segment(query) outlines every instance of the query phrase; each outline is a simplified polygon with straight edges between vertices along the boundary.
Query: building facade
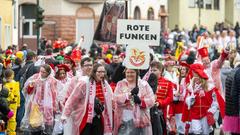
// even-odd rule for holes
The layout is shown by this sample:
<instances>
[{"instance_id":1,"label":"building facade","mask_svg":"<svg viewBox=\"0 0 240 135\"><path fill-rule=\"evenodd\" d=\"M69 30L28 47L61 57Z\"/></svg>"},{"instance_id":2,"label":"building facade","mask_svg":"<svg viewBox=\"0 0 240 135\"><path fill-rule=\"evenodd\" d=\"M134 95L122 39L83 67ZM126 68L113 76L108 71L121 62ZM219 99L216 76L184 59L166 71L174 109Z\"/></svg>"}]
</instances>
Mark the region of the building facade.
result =
<instances>
[{"instance_id":1,"label":"building facade","mask_svg":"<svg viewBox=\"0 0 240 135\"><path fill-rule=\"evenodd\" d=\"M41 37L45 37L48 39L54 40L60 37L70 42L74 42L79 40L82 35L84 35L84 42L85 42L83 46L90 46L93 38L95 29L98 23L101 13L104 1L102 0L40 0L40 6L45 10L43 14L45 15L44 21L45 25L41 28L40 33ZM36 37L36 30L34 26L35 16L36 18L36 12L28 12L31 11L36 11L36 0L20 0L20 4L21 18L19 22L21 26L21 30L19 38L19 42L26 43L30 46L29 47L35 50L37 46Z\"/></svg>"},{"instance_id":2,"label":"building facade","mask_svg":"<svg viewBox=\"0 0 240 135\"><path fill-rule=\"evenodd\" d=\"M168 15L167 10L168 12L168 0L128 0L128 15L130 19L135 19L152 20L157 20L161 21L161 29L163 30L167 28Z\"/></svg>"},{"instance_id":3,"label":"building facade","mask_svg":"<svg viewBox=\"0 0 240 135\"><path fill-rule=\"evenodd\" d=\"M10 0L0 0L0 29L0 41L2 49L6 49L7 47L7 46L11 45L11 42L12 38L11 40L12 28L12 1Z\"/></svg>"},{"instance_id":4,"label":"building facade","mask_svg":"<svg viewBox=\"0 0 240 135\"><path fill-rule=\"evenodd\" d=\"M169 20L168 24L170 29L174 28L176 24L178 25L180 29L184 28L190 30L191 30L194 24L207 26L208 30L213 31L215 23L218 22L224 22L232 26L238 21L240 21L240 8L240 1L238 7L237 4L239 0L169 0L168 3ZM200 2L199 4L197 3Z\"/></svg>"},{"instance_id":5,"label":"building facade","mask_svg":"<svg viewBox=\"0 0 240 135\"><path fill-rule=\"evenodd\" d=\"M201 0L201 5L200 3L201 8L198 8L197 0L183 0L179 1L175 0L169 0L169 25L170 29L174 28L177 23L180 29L184 28L190 30L191 30L194 24L199 25L199 23L202 25L207 26L209 30L213 30L213 28L216 22L223 22L224 20L224 7L225 1L223 0Z\"/></svg>"},{"instance_id":6,"label":"building facade","mask_svg":"<svg viewBox=\"0 0 240 135\"><path fill-rule=\"evenodd\" d=\"M60 37L71 42L78 41L83 34L84 36L84 42L83 46L90 46L94 35L95 30L98 24L102 10L104 2L104 0L40 0L40 6L45 10L44 15L45 16L44 20L45 24L41 29L41 37L45 37L49 39L54 40ZM128 17L131 19L137 19L160 20L162 29L167 29L167 19L168 15L167 10L167 0L127 0L128 12ZM36 0L20 0L19 5L20 14L19 23L20 28L19 35L19 44L27 43L32 49L36 49L36 31L34 25L35 18L36 14Z\"/></svg>"},{"instance_id":7,"label":"building facade","mask_svg":"<svg viewBox=\"0 0 240 135\"><path fill-rule=\"evenodd\" d=\"M240 22L240 0L226 0L225 3L226 7L225 5L225 22L231 25L231 26L235 26L236 22Z\"/></svg>"}]
</instances>

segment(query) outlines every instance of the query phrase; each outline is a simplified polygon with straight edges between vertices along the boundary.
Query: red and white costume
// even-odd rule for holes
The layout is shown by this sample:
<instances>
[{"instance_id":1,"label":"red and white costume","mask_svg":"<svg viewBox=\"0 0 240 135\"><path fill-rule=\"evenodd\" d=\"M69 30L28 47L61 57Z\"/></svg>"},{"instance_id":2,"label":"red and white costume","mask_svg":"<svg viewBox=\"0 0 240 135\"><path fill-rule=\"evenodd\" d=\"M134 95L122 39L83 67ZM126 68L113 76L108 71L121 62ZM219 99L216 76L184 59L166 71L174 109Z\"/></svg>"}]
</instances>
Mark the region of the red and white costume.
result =
<instances>
[{"instance_id":1,"label":"red and white costume","mask_svg":"<svg viewBox=\"0 0 240 135\"><path fill-rule=\"evenodd\" d=\"M208 82L208 90L206 90L202 88L202 84L194 83L194 85L192 80L187 88L187 92L184 106L182 119L184 123L185 122L190 121L191 123L190 132L194 133L195 134L207 135L212 131L211 127L212 126L208 124L213 121L214 121L213 116L219 106L224 105L221 103L223 100L220 94L216 92L218 91L216 87L212 84ZM196 73L197 73L200 78L208 79L207 75L204 71L204 67L200 64L191 64L190 69Z\"/></svg>"},{"instance_id":2,"label":"red and white costume","mask_svg":"<svg viewBox=\"0 0 240 135\"><path fill-rule=\"evenodd\" d=\"M221 95L225 95L224 94L222 90L222 86L220 74L221 67L223 66L225 60L228 56L229 51L228 53L226 50L223 50L220 56L217 60L212 61L210 67L206 69L205 70L205 71L207 74L209 78L208 80L210 84L211 83L213 82L217 89L220 91ZM208 57L208 51L206 47L204 47L198 50L198 51L201 57L201 58Z\"/></svg>"},{"instance_id":3,"label":"red and white costume","mask_svg":"<svg viewBox=\"0 0 240 135\"><path fill-rule=\"evenodd\" d=\"M167 106L171 104L173 100L173 87L174 87L172 83L164 78L162 77L161 76L158 80L158 85L157 89L156 94L155 94L157 98L156 100L159 104L158 108L163 110L163 112L165 120L166 120L167 116Z\"/></svg>"},{"instance_id":4,"label":"red and white costume","mask_svg":"<svg viewBox=\"0 0 240 135\"><path fill-rule=\"evenodd\" d=\"M175 96L177 95L173 95L174 99L178 99L175 102L170 105L169 113L170 117L175 116L175 117L177 132L178 133L184 134L185 132L185 124L186 123L182 122L182 115L184 103L184 98L186 94L186 87L185 78L182 78L182 79L179 86L179 94L181 95Z\"/></svg>"},{"instance_id":5,"label":"red and white costume","mask_svg":"<svg viewBox=\"0 0 240 135\"><path fill-rule=\"evenodd\" d=\"M81 130L84 128L87 123L92 123L92 120L95 114L94 111L94 101L96 94L97 89L98 91L99 85L94 81L92 82L80 80L75 86L75 88L66 102L65 105L63 112L62 119L65 119L70 117L71 116L74 121L73 120L72 126L72 130L68 133L72 135L79 135ZM113 126L112 121L112 91L107 81L105 81L100 84L100 90L101 90L104 97L104 110L102 113L102 117L104 121L104 135L111 135Z\"/></svg>"}]
</instances>

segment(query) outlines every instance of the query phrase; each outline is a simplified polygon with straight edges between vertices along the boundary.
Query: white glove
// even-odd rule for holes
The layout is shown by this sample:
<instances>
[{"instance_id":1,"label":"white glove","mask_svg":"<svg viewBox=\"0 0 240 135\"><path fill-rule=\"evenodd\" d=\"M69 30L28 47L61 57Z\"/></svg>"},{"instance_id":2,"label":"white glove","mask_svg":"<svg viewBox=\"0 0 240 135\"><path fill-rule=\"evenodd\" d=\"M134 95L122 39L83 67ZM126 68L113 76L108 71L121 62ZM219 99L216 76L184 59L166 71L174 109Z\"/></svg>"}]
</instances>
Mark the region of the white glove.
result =
<instances>
[{"instance_id":1,"label":"white glove","mask_svg":"<svg viewBox=\"0 0 240 135\"><path fill-rule=\"evenodd\" d=\"M187 97L185 103L186 101L186 103L188 107L189 110L191 107L195 102L195 95L191 95Z\"/></svg>"}]
</instances>

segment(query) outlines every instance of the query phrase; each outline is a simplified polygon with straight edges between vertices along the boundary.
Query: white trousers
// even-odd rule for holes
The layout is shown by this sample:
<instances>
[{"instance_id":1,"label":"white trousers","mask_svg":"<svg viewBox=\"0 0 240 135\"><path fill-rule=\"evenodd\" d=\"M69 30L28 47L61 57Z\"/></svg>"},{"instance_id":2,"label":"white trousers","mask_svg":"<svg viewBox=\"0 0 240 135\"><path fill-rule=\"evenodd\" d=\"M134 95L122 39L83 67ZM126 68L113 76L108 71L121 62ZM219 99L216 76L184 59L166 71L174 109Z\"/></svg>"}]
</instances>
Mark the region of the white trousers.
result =
<instances>
[{"instance_id":1,"label":"white trousers","mask_svg":"<svg viewBox=\"0 0 240 135\"><path fill-rule=\"evenodd\" d=\"M185 124L186 123L182 122L182 114L175 114L175 118L176 122L177 132L183 134L185 133Z\"/></svg>"},{"instance_id":2,"label":"white trousers","mask_svg":"<svg viewBox=\"0 0 240 135\"><path fill-rule=\"evenodd\" d=\"M191 130L190 128L191 133L204 135L208 135L212 130L212 128L208 125L207 120L206 116L205 118L204 116L203 118L199 120L197 119L192 119L191 124Z\"/></svg>"}]
</instances>

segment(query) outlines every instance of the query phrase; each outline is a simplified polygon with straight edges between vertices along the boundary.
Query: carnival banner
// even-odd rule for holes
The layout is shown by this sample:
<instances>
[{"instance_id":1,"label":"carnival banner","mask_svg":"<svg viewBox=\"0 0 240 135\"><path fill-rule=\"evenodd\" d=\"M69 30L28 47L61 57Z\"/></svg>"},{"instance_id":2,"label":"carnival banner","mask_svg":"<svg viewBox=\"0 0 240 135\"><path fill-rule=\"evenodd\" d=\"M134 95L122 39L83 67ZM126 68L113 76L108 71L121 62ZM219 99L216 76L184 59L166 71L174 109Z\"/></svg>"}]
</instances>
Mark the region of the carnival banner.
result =
<instances>
[{"instance_id":1,"label":"carnival banner","mask_svg":"<svg viewBox=\"0 0 240 135\"><path fill-rule=\"evenodd\" d=\"M124 44L133 45L137 44L139 45L143 45L150 46L148 45L155 46L159 46L160 44L160 23L159 21L141 20L132 20L122 19L118 19L117 28L117 44Z\"/></svg>"},{"instance_id":2,"label":"carnival banner","mask_svg":"<svg viewBox=\"0 0 240 135\"><path fill-rule=\"evenodd\" d=\"M105 42L116 43L117 24L117 22L118 19L123 19L127 18L127 14L126 1L123 1L107 2L107 0L104 4L103 9L100 20L95 33L94 36L94 40L96 41Z\"/></svg>"},{"instance_id":3,"label":"carnival banner","mask_svg":"<svg viewBox=\"0 0 240 135\"><path fill-rule=\"evenodd\" d=\"M134 69L148 69L150 61L150 53L149 49L150 50L148 46L129 45L128 45L126 49L126 58L124 60L125 65L127 68Z\"/></svg>"}]
</instances>

